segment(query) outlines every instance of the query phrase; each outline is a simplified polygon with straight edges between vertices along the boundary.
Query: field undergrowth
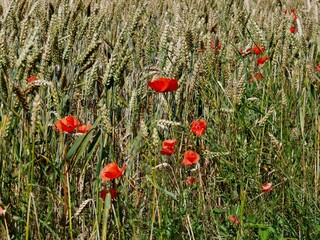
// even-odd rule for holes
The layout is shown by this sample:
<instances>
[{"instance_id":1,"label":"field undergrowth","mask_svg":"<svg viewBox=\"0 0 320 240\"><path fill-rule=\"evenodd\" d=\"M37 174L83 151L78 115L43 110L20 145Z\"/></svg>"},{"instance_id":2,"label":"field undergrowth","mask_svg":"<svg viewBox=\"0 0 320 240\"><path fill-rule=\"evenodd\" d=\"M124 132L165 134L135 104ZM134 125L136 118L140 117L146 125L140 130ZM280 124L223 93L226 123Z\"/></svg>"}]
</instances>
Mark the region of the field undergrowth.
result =
<instances>
[{"instance_id":1,"label":"field undergrowth","mask_svg":"<svg viewBox=\"0 0 320 240\"><path fill-rule=\"evenodd\" d=\"M80 0L1 0L0 6L0 239L280 239L320 239L320 45L319 2L311 0L301 1L272 0L268 1L214 1ZM66 117L75 118L82 124L92 124L92 130L82 133L75 121L68 125L69 133L62 127ZM162 88L162 83L153 88L149 82L177 80L178 87ZM111 163L123 169L104 175Z\"/></svg>"}]
</instances>

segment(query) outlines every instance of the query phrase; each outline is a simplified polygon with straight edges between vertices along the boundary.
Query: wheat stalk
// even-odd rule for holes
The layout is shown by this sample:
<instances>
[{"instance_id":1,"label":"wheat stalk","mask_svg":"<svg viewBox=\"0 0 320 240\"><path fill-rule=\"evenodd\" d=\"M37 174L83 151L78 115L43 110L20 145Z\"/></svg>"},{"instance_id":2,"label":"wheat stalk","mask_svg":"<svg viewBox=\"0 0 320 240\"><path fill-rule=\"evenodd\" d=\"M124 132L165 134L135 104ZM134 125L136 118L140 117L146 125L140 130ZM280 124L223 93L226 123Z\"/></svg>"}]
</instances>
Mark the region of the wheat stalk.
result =
<instances>
[{"instance_id":1,"label":"wheat stalk","mask_svg":"<svg viewBox=\"0 0 320 240\"><path fill-rule=\"evenodd\" d=\"M269 118L275 111L274 107L271 107L267 112L260 120L256 121L256 126L257 126L261 127L265 125L266 122Z\"/></svg>"},{"instance_id":2,"label":"wheat stalk","mask_svg":"<svg viewBox=\"0 0 320 240\"><path fill-rule=\"evenodd\" d=\"M92 199L88 199L84 201L83 201L73 216L73 218L74 218L80 215L80 214L87 205L89 202L93 202L93 201Z\"/></svg>"}]
</instances>

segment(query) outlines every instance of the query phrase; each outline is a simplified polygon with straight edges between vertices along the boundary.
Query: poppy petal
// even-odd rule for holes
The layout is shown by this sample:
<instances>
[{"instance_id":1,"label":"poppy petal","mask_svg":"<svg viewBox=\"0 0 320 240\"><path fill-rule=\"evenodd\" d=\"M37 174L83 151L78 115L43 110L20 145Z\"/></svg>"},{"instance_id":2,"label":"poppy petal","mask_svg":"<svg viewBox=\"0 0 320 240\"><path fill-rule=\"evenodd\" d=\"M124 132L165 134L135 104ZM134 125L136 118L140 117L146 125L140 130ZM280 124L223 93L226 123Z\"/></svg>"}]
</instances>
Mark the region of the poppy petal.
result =
<instances>
[{"instance_id":1,"label":"poppy petal","mask_svg":"<svg viewBox=\"0 0 320 240\"><path fill-rule=\"evenodd\" d=\"M160 78L152 82L148 82L148 86L153 89L157 92L164 92L168 86L168 80L167 82L164 78Z\"/></svg>"},{"instance_id":2,"label":"poppy petal","mask_svg":"<svg viewBox=\"0 0 320 240\"><path fill-rule=\"evenodd\" d=\"M152 82L148 82L148 86L153 89L157 92L161 93L162 92L166 92L175 91L178 87L178 83L176 79L162 78L158 78Z\"/></svg>"},{"instance_id":3,"label":"poppy petal","mask_svg":"<svg viewBox=\"0 0 320 240\"><path fill-rule=\"evenodd\" d=\"M190 166L191 164L195 164L199 162L200 158L200 155L196 153L193 151L189 150L184 153L184 158L182 162L185 166Z\"/></svg>"},{"instance_id":4,"label":"poppy petal","mask_svg":"<svg viewBox=\"0 0 320 240\"><path fill-rule=\"evenodd\" d=\"M88 125L82 125L78 127L77 132L80 133L86 133L90 131L92 127L90 124L86 124Z\"/></svg>"},{"instance_id":5,"label":"poppy petal","mask_svg":"<svg viewBox=\"0 0 320 240\"><path fill-rule=\"evenodd\" d=\"M168 90L168 92L177 90L178 86L178 81L174 79L171 79L169 82L168 86L166 90L167 92Z\"/></svg>"},{"instance_id":6,"label":"poppy petal","mask_svg":"<svg viewBox=\"0 0 320 240\"><path fill-rule=\"evenodd\" d=\"M187 166L191 166L192 165L192 161L191 163L188 159L184 158L182 162L183 165Z\"/></svg>"},{"instance_id":7,"label":"poppy petal","mask_svg":"<svg viewBox=\"0 0 320 240\"><path fill-rule=\"evenodd\" d=\"M104 181L109 181L109 180L117 178L121 176L127 165L125 164L120 170L116 162L112 162L108 164L101 170L100 174L100 178Z\"/></svg>"},{"instance_id":8,"label":"poppy petal","mask_svg":"<svg viewBox=\"0 0 320 240\"><path fill-rule=\"evenodd\" d=\"M72 116L67 116L69 117L66 117L56 121L55 126L56 131L61 131L69 133L73 132L80 124L79 120L76 118Z\"/></svg>"},{"instance_id":9,"label":"poppy petal","mask_svg":"<svg viewBox=\"0 0 320 240\"><path fill-rule=\"evenodd\" d=\"M273 190L272 187L272 183L267 183L263 185L261 185L261 189L263 193L264 192L265 193Z\"/></svg>"}]
</instances>

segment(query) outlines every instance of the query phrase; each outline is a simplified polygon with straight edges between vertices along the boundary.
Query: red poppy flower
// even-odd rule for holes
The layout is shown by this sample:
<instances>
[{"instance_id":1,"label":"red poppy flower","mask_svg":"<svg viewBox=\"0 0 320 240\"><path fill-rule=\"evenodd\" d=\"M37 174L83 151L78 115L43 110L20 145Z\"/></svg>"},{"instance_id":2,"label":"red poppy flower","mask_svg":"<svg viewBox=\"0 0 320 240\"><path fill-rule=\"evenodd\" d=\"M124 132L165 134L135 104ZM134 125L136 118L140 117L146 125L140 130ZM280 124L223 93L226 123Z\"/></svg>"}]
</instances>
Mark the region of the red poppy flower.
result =
<instances>
[{"instance_id":1,"label":"red poppy flower","mask_svg":"<svg viewBox=\"0 0 320 240\"><path fill-rule=\"evenodd\" d=\"M264 64L268 59L269 61L269 57L260 57L257 61L258 66L260 66Z\"/></svg>"},{"instance_id":2,"label":"red poppy flower","mask_svg":"<svg viewBox=\"0 0 320 240\"><path fill-rule=\"evenodd\" d=\"M195 177L188 176L186 180L186 184L188 185L192 185L193 183L198 181L198 178L193 178Z\"/></svg>"},{"instance_id":3,"label":"red poppy flower","mask_svg":"<svg viewBox=\"0 0 320 240\"><path fill-rule=\"evenodd\" d=\"M112 200L114 200L117 196L117 190L114 188L110 188L111 201ZM100 194L99 194L102 199L105 200L106 195L109 191L105 189L104 189L100 191Z\"/></svg>"},{"instance_id":4,"label":"red poppy flower","mask_svg":"<svg viewBox=\"0 0 320 240\"><path fill-rule=\"evenodd\" d=\"M264 192L265 193L273 190L272 187L272 183L267 183L263 185L261 185L261 189L263 193Z\"/></svg>"},{"instance_id":5,"label":"red poppy flower","mask_svg":"<svg viewBox=\"0 0 320 240\"><path fill-rule=\"evenodd\" d=\"M290 26L290 31L291 33L295 33L296 29L296 26L292 26L291 28Z\"/></svg>"},{"instance_id":6,"label":"red poppy flower","mask_svg":"<svg viewBox=\"0 0 320 240\"><path fill-rule=\"evenodd\" d=\"M217 48L217 49L219 52L222 48L222 45L220 44L219 43L217 47L216 47L212 40L210 41L210 45L213 50Z\"/></svg>"},{"instance_id":7,"label":"red poppy flower","mask_svg":"<svg viewBox=\"0 0 320 240\"><path fill-rule=\"evenodd\" d=\"M186 166L190 166L190 165L198 163L200 159L200 155L190 150L184 153L184 158L182 162L182 164Z\"/></svg>"},{"instance_id":8,"label":"red poppy flower","mask_svg":"<svg viewBox=\"0 0 320 240\"><path fill-rule=\"evenodd\" d=\"M203 119L202 119L198 122L194 120L192 123L191 130L196 136L201 136L205 134L206 128L206 121Z\"/></svg>"},{"instance_id":9,"label":"red poppy flower","mask_svg":"<svg viewBox=\"0 0 320 240\"><path fill-rule=\"evenodd\" d=\"M120 177L125 169L127 165L125 164L120 170L116 162L112 162L108 164L101 170L100 175L100 177L104 182Z\"/></svg>"},{"instance_id":10,"label":"red poppy flower","mask_svg":"<svg viewBox=\"0 0 320 240\"><path fill-rule=\"evenodd\" d=\"M35 81L36 79L36 77L35 76L31 76L27 78L27 82L31 83Z\"/></svg>"},{"instance_id":11,"label":"red poppy flower","mask_svg":"<svg viewBox=\"0 0 320 240\"><path fill-rule=\"evenodd\" d=\"M319 72L320 72L320 61L316 67L316 71Z\"/></svg>"},{"instance_id":12,"label":"red poppy flower","mask_svg":"<svg viewBox=\"0 0 320 240\"><path fill-rule=\"evenodd\" d=\"M259 46L255 45L254 47L253 45L252 52L253 52L258 55L262 54L264 52L264 48L261 46Z\"/></svg>"},{"instance_id":13,"label":"red poppy flower","mask_svg":"<svg viewBox=\"0 0 320 240\"><path fill-rule=\"evenodd\" d=\"M293 14L293 21L296 21L298 17L296 14Z\"/></svg>"},{"instance_id":14,"label":"red poppy flower","mask_svg":"<svg viewBox=\"0 0 320 240\"><path fill-rule=\"evenodd\" d=\"M166 140L162 143L162 147L161 154L164 155L172 155L174 153L174 149L177 142L176 140Z\"/></svg>"},{"instance_id":15,"label":"red poppy flower","mask_svg":"<svg viewBox=\"0 0 320 240\"><path fill-rule=\"evenodd\" d=\"M250 83L254 81L255 80L263 78L263 75L260 73L255 73L254 76L249 79L249 81Z\"/></svg>"},{"instance_id":16,"label":"red poppy flower","mask_svg":"<svg viewBox=\"0 0 320 240\"><path fill-rule=\"evenodd\" d=\"M57 131L61 131L69 133L73 132L80 124L79 120L76 118L72 116L67 116L69 117L66 117L56 121L55 124L55 130Z\"/></svg>"},{"instance_id":17,"label":"red poppy flower","mask_svg":"<svg viewBox=\"0 0 320 240\"><path fill-rule=\"evenodd\" d=\"M228 217L228 221L229 219L234 225L238 225L239 221L239 218L235 216L231 215L229 215Z\"/></svg>"},{"instance_id":18,"label":"red poppy flower","mask_svg":"<svg viewBox=\"0 0 320 240\"><path fill-rule=\"evenodd\" d=\"M6 212L6 211L0 204L0 216L4 216Z\"/></svg>"},{"instance_id":19,"label":"red poppy flower","mask_svg":"<svg viewBox=\"0 0 320 240\"><path fill-rule=\"evenodd\" d=\"M77 132L80 133L86 133L90 131L92 127L92 125L88 124L86 125L82 125L78 127Z\"/></svg>"},{"instance_id":20,"label":"red poppy flower","mask_svg":"<svg viewBox=\"0 0 320 240\"><path fill-rule=\"evenodd\" d=\"M178 81L175 79L163 78L159 78L152 82L148 82L148 86L153 89L157 92L169 92L177 90L178 86Z\"/></svg>"}]
</instances>

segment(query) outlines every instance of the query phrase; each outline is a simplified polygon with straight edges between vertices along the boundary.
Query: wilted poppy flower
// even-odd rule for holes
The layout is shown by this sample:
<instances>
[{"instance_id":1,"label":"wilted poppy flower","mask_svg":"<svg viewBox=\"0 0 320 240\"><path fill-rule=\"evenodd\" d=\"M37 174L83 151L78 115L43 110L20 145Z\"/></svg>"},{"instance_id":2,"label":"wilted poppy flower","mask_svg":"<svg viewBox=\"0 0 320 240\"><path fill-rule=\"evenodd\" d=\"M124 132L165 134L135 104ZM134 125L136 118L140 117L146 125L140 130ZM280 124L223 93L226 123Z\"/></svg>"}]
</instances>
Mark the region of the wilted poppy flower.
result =
<instances>
[{"instance_id":1,"label":"wilted poppy flower","mask_svg":"<svg viewBox=\"0 0 320 240\"><path fill-rule=\"evenodd\" d=\"M189 150L184 153L184 158L182 162L182 164L186 166L190 166L190 165L198 163L200 159L200 155L196 153L193 151Z\"/></svg>"},{"instance_id":2,"label":"wilted poppy flower","mask_svg":"<svg viewBox=\"0 0 320 240\"><path fill-rule=\"evenodd\" d=\"M76 118L72 116L67 116L69 117L66 117L56 121L55 124L55 130L57 131L61 131L69 133L73 132L80 124L79 120Z\"/></svg>"},{"instance_id":3,"label":"wilted poppy flower","mask_svg":"<svg viewBox=\"0 0 320 240\"><path fill-rule=\"evenodd\" d=\"M175 79L163 78L159 78L152 82L148 82L148 86L153 89L157 92L169 92L177 90L178 86L178 81Z\"/></svg>"},{"instance_id":4,"label":"wilted poppy flower","mask_svg":"<svg viewBox=\"0 0 320 240\"><path fill-rule=\"evenodd\" d=\"M125 164L120 170L116 162L112 162L108 164L101 170L100 175L100 177L104 182L120 177L125 169L127 165Z\"/></svg>"},{"instance_id":5,"label":"wilted poppy flower","mask_svg":"<svg viewBox=\"0 0 320 240\"><path fill-rule=\"evenodd\" d=\"M234 225L238 225L239 221L239 218L235 216L231 215L229 215L228 217L228 221L229 219Z\"/></svg>"},{"instance_id":6,"label":"wilted poppy flower","mask_svg":"<svg viewBox=\"0 0 320 240\"><path fill-rule=\"evenodd\" d=\"M191 130L196 136L201 136L205 134L206 128L206 121L203 119L202 118L199 122L194 120L192 123Z\"/></svg>"},{"instance_id":7,"label":"wilted poppy flower","mask_svg":"<svg viewBox=\"0 0 320 240\"><path fill-rule=\"evenodd\" d=\"M198 178L193 178L195 177L188 176L186 180L186 184L188 185L192 185L193 183L198 181Z\"/></svg>"},{"instance_id":8,"label":"wilted poppy flower","mask_svg":"<svg viewBox=\"0 0 320 240\"><path fill-rule=\"evenodd\" d=\"M252 80L255 80L263 78L263 75L260 73L255 73L254 76L249 79L250 84L252 82L254 81Z\"/></svg>"},{"instance_id":9,"label":"wilted poppy flower","mask_svg":"<svg viewBox=\"0 0 320 240\"><path fill-rule=\"evenodd\" d=\"M258 55L262 54L264 52L264 48L261 46L259 46L255 45L254 47L253 45L252 52L253 52Z\"/></svg>"},{"instance_id":10,"label":"wilted poppy flower","mask_svg":"<svg viewBox=\"0 0 320 240\"><path fill-rule=\"evenodd\" d=\"M262 192L266 193L267 192L272 191L272 183L267 183L263 185L261 185L261 188Z\"/></svg>"},{"instance_id":11,"label":"wilted poppy flower","mask_svg":"<svg viewBox=\"0 0 320 240\"><path fill-rule=\"evenodd\" d=\"M291 28L290 26L290 31L291 33L295 33L296 29L296 26L292 26Z\"/></svg>"},{"instance_id":12,"label":"wilted poppy flower","mask_svg":"<svg viewBox=\"0 0 320 240\"><path fill-rule=\"evenodd\" d=\"M31 76L27 78L27 82L31 83L32 82L36 80L36 78L33 74L33 76Z\"/></svg>"},{"instance_id":13,"label":"wilted poppy flower","mask_svg":"<svg viewBox=\"0 0 320 240\"><path fill-rule=\"evenodd\" d=\"M117 190L114 188L110 188L111 201L112 200L114 200L117 196ZM106 195L109 191L105 189L104 189L100 191L100 196L104 201L106 196Z\"/></svg>"},{"instance_id":14,"label":"wilted poppy flower","mask_svg":"<svg viewBox=\"0 0 320 240\"><path fill-rule=\"evenodd\" d=\"M269 57L260 57L257 61L258 66L260 66L264 64L268 59L269 61Z\"/></svg>"},{"instance_id":15,"label":"wilted poppy flower","mask_svg":"<svg viewBox=\"0 0 320 240\"><path fill-rule=\"evenodd\" d=\"M239 50L239 52L241 55L245 55L251 52L251 48L247 48L244 50Z\"/></svg>"},{"instance_id":16,"label":"wilted poppy flower","mask_svg":"<svg viewBox=\"0 0 320 240\"><path fill-rule=\"evenodd\" d=\"M293 9L292 7L290 10L291 13L294 13L295 11L294 7ZM287 14L288 12L288 10L284 10L284 13Z\"/></svg>"},{"instance_id":17,"label":"wilted poppy flower","mask_svg":"<svg viewBox=\"0 0 320 240\"><path fill-rule=\"evenodd\" d=\"M296 21L298 17L297 16L296 14L293 14L293 21Z\"/></svg>"},{"instance_id":18,"label":"wilted poppy flower","mask_svg":"<svg viewBox=\"0 0 320 240\"><path fill-rule=\"evenodd\" d=\"M162 143L162 147L161 154L164 155L172 155L174 153L174 149L177 142L176 140L166 140Z\"/></svg>"},{"instance_id":19,"label":"wilted poppy flower","mask_svg":"<svg viewBox=\"0 0 320 240\"><path fill-rule=\"evenodd\" d=\"M80 133L86 133L90 131L92 127L92 125L88 124L86 125L82 125L78 127L77 132Z\"/></svg>"}]
</instances>

